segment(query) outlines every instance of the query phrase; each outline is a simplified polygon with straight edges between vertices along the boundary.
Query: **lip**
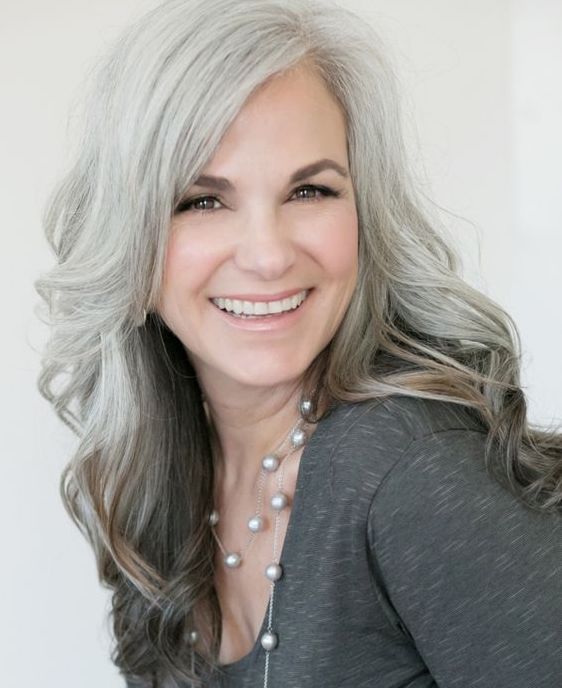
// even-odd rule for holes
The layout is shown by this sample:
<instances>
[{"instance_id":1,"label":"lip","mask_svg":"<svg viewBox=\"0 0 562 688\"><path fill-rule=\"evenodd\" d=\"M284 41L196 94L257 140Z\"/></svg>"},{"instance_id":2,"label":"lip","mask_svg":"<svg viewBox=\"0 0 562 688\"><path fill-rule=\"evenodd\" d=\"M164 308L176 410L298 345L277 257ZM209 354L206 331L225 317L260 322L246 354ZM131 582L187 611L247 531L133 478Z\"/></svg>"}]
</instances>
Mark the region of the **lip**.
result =
<instances>
[{"instance_id":1,"label":"lip","mask_svg":"<svg viewBox=\"0 0 562 688\"><path fill-rule=\"evenodd\" d=\"M307 296L298 308L293 310L278 314L271 314L266 318L242 318L236 317L221 309L210 300L210 303L220 317L230 326L239 330L266 332L272 331L273 332L287 328L297 323L299 319L303 316L303 312L307 311L315 289L311 287Z\"/></svg>"},{"instance_id":2,"label":"lip","mask_svg":"<svg viewBox=\"0 0 562 688\"><path fill-rule=\"evenodd\" d=\"M211 298L228 298L232 300L244 300L258 302L274 301L279 300L293 296L305 290L310 291L311 287L288 290L274 294L268 295L260 294L239 294L226 296L222 294Z\"/></svg>"}]
</instances>

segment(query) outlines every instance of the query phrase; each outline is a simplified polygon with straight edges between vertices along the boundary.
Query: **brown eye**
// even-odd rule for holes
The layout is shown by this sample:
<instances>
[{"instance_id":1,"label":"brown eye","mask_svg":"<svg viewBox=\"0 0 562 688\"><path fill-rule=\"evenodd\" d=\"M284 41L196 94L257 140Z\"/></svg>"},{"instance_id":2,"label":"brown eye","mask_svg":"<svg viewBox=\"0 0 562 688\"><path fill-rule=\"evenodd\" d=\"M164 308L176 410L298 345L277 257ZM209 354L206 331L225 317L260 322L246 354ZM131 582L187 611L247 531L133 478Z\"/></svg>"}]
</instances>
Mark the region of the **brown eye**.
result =
<instances>
[{"instance_id":1,"label":"brown eye","mask_svg":"<svg viewBox=\"0 0 562 688\"><path fill-rule=\"evenodd\" d=\"M219 201L213 196L201 196L194 198L185 200L179 204L176 210L176 214L193 210L196 212L201 213L211 212L217 209L216 208L210 207L212 203Z\"/></svg>"},{"instance_id":2,"label":"brown eye","mask_svg":"<svg viewBox=\"0 0 562 688\"><path fill-rule=\"evenodd\" d=\"M194 212L200 214L210 213L220 209L219 207L212 207L213 203L221 203L215 196L200 196L180 202L175 211L175 214L186 212ZM304 185L294 190L297 195L297 200L302 201L315 201L319 200L323 197L340 197L340 192L334 190L324 186L308 185ZM305 191L305 195L299 195Z\"/></svg>"},{"instance_id":3,"label":"brown eye","mask_svg":"<svg viewBox=\"0 0 562 688\"><path fill-rule=\"evenodd\" d=\"M318 200L322 197L326 197L330 196L337 197L341 194L340 193L329 188L324 186L309 185L305 185L296 189L295 193L298 194L301 192L307 192L307 195L303 196L300 196L297 200L313 201ZM319 191L320 197L315 193Z\"/></svg>"}]
</instances>

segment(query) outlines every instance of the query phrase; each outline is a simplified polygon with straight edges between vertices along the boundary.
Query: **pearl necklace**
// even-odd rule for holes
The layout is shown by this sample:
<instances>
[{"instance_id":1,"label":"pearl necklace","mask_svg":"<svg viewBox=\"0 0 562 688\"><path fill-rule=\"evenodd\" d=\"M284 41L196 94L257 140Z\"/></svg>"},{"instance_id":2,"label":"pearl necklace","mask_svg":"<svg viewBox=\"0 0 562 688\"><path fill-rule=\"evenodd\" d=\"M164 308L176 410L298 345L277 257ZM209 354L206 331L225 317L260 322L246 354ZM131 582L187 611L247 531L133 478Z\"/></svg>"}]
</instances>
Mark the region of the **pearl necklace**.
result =
<instances>
[{"instance_id":1,"label":"pearl necklace","mask_svg":"<svg viewBox=\"0 0 562 688\"><path fill-rule=\"evenodd\" d=\"M278 529L281 511L289 506L289 497L283 490L284 469L287 458L306 444L308 437L305 428L307 420L313 409L313 404L309 399L301 398L298 406L300 417L290 431L287 436L274 452L268 454L262 458L256 509L254 515L247 521L247 527L251 532L248 542L241 552L227 550L214 529L219 519L219 513L215 508L211 511L208 518L215 538L223 554L223 561L227 569L239 568L245 561L245 555L251 546L257 534L264 529L264 522L261 512L263 487L267 473L275 473L281 466L278 476L276 493L271 497L270 504L275 513L272 561L265 569L264 574L271 584L270 595L266 611L267 619L267 629L260 637L261 646L266 650L264 674L264 688L268 686L270 652L278 646L278 634L274 631L272 618L275 583L283 576L283 568L277 557L277 543ZM198 638L198 631L192 631L190 637L192 645ZM281 451L288 440L290 445L288 451L282 456Z\"/></svg>"}]
</instances>

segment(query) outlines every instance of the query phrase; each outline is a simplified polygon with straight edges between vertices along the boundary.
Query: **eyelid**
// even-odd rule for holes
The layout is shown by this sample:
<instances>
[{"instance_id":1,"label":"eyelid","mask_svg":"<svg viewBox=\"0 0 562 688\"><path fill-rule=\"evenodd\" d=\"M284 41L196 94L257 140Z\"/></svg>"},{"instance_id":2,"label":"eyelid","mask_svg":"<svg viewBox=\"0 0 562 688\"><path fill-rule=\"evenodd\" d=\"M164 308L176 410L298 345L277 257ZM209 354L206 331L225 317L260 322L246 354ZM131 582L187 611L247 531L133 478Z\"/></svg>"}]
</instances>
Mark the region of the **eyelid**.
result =
<instances>
[{"instance_id":1,"label":"eyelid","mask_svg":"<svg viewBox=\"0 0 562 688\"><path fill-rule=\"evenodd\" d=\"M304 199L297 199L297 201L307 203L319 201L323 198L335 197L336 198L342 196L344 192L329 186L321 184L306 183L300 184L293 189L291 196L302 188L311 188L322 193L320 197ZM214 194L206 194L202 193L192 197L189 197L179 202L173 214L177 214L189 211L184 207L197 202L204 199L211 199L216 201L223 205L220 197ZM215 212L221 208L202 210L192 210L192 212L202 215Z\"/></svg>"}]
</instances>

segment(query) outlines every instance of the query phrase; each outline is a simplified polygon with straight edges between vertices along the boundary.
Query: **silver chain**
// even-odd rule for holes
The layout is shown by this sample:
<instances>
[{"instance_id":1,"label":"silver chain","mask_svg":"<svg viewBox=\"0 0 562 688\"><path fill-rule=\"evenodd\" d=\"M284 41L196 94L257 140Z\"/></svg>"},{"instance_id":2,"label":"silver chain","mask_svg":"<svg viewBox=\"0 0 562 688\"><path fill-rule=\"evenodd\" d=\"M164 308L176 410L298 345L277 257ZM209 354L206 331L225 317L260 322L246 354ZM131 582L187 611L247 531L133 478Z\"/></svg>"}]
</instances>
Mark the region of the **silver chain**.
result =
<instances>
[{"instance_id":1,"label":"silver chain","mask_svg":"<svg viewBox=\"0 0 562 688\"><path fill-rule=\"evenodd\" d=\"M268 621L267 628L271 633L273 622L272 623L274 597L276 581L271 581L271 588L268 606ZM277 554L277 546L278 528L280 517L280 512L277 510L275 517L275 522L273 544L273 559L276 563L280 563ZM264 688L268 688L269 666L270 652L266 652L265 656L264 677ZM286 459L281 463L280 474L277 479L277 487L280 492L283 485L285 462L286 464ZM291 432L298 427L297 423Z\"/></svg>"},{"instance_id":2,"label":"silver chain","mask_svg":"<svg viewBox=\"0 0 562 688\"><path fill-rule=\"evenodd\" d=\"M309 400L302 399L299 405L300 417L293 426L288 434L275 451L262 459L262 466L258 489L257 506L254 518L261 518L261 510L266 471L265 459L277 459L274 467L266 470L273 471L280 469L277 475L277 494L284 496L282 490L284 478L285 465L296 452L305 446L308 436L305 430L308 423L304 417L305 413L309 413L313 407ZM261 636L262 645L266 651L264 673L264 688L268 688L271 649L276 648L278 640L276 635L273 631L273 607L276 581L283 575L282 569L277 553L280 513L288 504L288 499L285 504L279 508L274 507L276 512L273 539L273 560L270 566L278 566L276 575L270 575L266 568L266 575L271 581L271 588L266 612L267 618L267 632L269 636L264 643L265 634ZM218 521L218 513L214 508L209 517L213 534L224 556L225 564L230 568L238 567L244 560L243 556L250 548L257 533L261 531L264 526L262 520L256 530L253 529L248 542L239 555L236 551L229 553L222 543L214 527ZM192 672L194 669L194 645L199 637L197 631L191 630L190 637L192 648ZM291 445L285 456L280 459L278 455L281 450L290 439ZM266 646L268 641L273 644L270 648ZM288 526L290 516L286 518Z\"/></svg>"}]
</instances>

